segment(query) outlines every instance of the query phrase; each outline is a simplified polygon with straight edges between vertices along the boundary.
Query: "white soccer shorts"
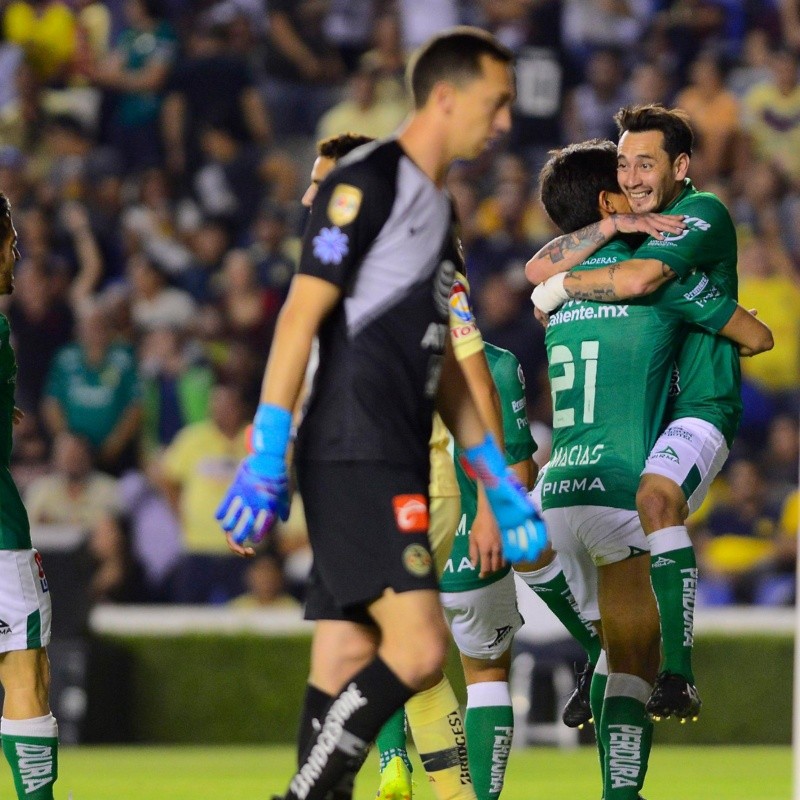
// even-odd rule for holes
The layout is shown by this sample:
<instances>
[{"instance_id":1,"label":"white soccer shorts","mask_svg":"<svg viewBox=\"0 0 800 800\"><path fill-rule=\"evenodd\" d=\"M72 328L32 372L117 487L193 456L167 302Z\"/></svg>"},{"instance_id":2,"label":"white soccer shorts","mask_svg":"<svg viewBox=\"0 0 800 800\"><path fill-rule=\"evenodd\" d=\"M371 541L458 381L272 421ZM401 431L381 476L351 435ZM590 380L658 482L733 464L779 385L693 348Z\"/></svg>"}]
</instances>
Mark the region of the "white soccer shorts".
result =
<instances>
[{"instance_id":1,"label":"white soccer shorts","mask_svg":"<svg viewBox=\"0 0 800 800\"><path fill-rule=\"evenodd\" d=\"M595 621L600 619L598 596L598 581L597 568L619 562L631 557L649 552L649 546L636 511L597 506L576 506L544 510L543 515L553 549L557 552L565 577L582 613L587 619Z\"/></svg>"},{"instance_id":2,"label":"white soccer shorts","mask_svg":"<svg viewBox=\"0 0 800 800\"><path fill-rule=\"evenodd\" d=\"M690 514L697 510L705 498L711 484L720 471L729 454L728 446L721 432L709 422L696 418L687 417L672 421L658 439L647 459L642 474L657 474L668 478L680 486L687 500Z\"/></svg>"},{"instance_id":3,"label":"white soccer shorts","mask_svg":"<svg viewBox=\"0 0 800 800\"><path fill-rule=\"evenodd\" d=\"M500 579L483 587L462 592L448 592L439 594L446 618L459 651L469 657L486 660L496 660L510 647L513 637L524 623L517 606L515 581L512 571Z\"/></svg>"},{"instance_id":4,"label":"white soccer shorts","mask_svg":"<svg viewBox=\"0 0 800 800\"><path fill-rule=\"evenodd\" d=\"M0 550L0 653L19 650L36 649L48 645L51 635L51 598L40 555L35 549L25 550Z\"/></svg>"}]
</instances>

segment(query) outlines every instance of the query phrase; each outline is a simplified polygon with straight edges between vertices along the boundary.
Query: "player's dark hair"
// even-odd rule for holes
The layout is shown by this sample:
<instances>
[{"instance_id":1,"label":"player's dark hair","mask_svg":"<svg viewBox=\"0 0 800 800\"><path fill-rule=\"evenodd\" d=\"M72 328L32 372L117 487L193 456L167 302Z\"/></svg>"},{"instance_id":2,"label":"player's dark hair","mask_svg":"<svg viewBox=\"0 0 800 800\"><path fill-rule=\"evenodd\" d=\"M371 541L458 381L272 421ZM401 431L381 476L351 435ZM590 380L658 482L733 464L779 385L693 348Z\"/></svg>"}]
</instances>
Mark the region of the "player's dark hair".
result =
<instances>
[{"instance_id":1,"label":"player's dark hair","mask_svg":"<svg viewBox=\"0 0 800 800\"><path fill-rule=\"evenodd\" d=\"M11 210L11 205L9 199L4 193L0 192L0 242L5 243L7 239L11 234L12 227Z\"/></svg>"},{"instance_id":2,"label":"player's dark hair","mask_svg":"<svg viewBox=\"0 0 800 800\"><path fill-rule=\"evenodd\" d=\"M409 62L407 73L407 80L415 107L419 109L425 105L435 84L440 81L450 81L460 87L482 76L480 58L485 55L504 64L511 64L514 59L512 51L502 44L489 32L471 26L460 26L443 32L435 36L414 53Z\"/></svg>"},{"instance_id":3,"label":"player's dark hair","mask_svg":"<svg viewBox=\"0 0 800 800\"><path fill-rule=\"evenodd\" d=\"M542 169L539 178L542 204L554 224L565 233L570 233L600 220L599 195L601 191L620 193L617 177L617 151L613 141L594 139L549 152L550 157Z\"/></svg>"},{"instance_id":4,"label":"player's dark hair","mask_svg":"<svg viewBox=\"0 0 800 800\"><path fill-rule=\"evenodd\" d=\"M626 132L636 133L657 130L663 134L663 146L672 162L683 152L691 157L694 138L688 115L684 110L677 108L668 109L663 105L662 104L634 105L621 108L614 116L620 135Z\"/></svg>"},{"instance_id":5,"label":"player's dark hair","mask_svg":"<svg viewBox=\"0 0 800 800\"><path fill-rule=\"evenodd\" d=\"M337 161L355 149L360 146L374 141L374 137L348 132L342 134L333 136L320 140L317 144L317 152L319 156Z\"/></svg>"}]
</instances>

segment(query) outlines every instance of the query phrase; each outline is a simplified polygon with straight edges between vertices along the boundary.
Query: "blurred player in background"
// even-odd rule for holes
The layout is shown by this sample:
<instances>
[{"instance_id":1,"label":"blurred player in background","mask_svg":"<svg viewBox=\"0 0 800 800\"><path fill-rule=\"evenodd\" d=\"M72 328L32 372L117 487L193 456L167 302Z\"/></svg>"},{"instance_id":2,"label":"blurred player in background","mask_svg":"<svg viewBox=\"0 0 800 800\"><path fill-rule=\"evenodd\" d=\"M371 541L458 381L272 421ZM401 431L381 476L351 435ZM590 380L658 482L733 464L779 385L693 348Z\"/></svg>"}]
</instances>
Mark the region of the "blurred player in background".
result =
<instances>
[{"instance_id":1,"label":"blurred player in background","mask_svg":"<svg viewBox=\"0 0 800 800\"><path fill-rule=\"evenodd\" d=\"M548 313L568 299L615 301L647 296L677 276L684 286L693 271L703 272L726 297L737 299L737 247L734 227L727 209L714 194L698 191L687 177L694 138L684 112L655 105L622 108L615 117L620 133L617 174L620 186L631 206L634 216L613 215L554 240L529 261L525 273L537 286L537 307ZM652 717L697 718L701 704L692 667L693 622L697 577L696 557L685 524L687 515L698 508L727 457L741 417L739 350L731 341L691 328L681 346L670 393L666 427L647 458L637 496L637 505L651 554L651 576L661 618L662 665L647 707ZM562 272L584 261L616 236L624 232L650 234L626 261L599 270ZM671 215L660 220L680 225L659 228L653 211ZM759 350L771 348L771 336L764 327Z\"/></svg>"},{"instance_id":2,"label":"blurred player in background","mask_svg":"<svg viewBox=\"0 0 800 800\"><path fill-rule=\"evenodd\" d=\"M28 517L9 469L12 443L12 425L21 418L21 412L13 405L17 370L7 317L0 315L0 453L2 457L0 476L0 680L5 694L0 731L3 751L11 769L18 799L52 800L54 784L58 774L58 727L49 707L50 668L46 650L51 634L51 598L40 555L32 546ZM13 291L13 271L19 255L9 200L0 193L0 294L7 295Z\"/></svg>"},{"instance_id":3,"label":"blurred player in background","mask_svg":"<svg viewBox=\"0 0 800 800\"><path fill-rule=\"evenodd\" d=\"M541 484L542 504L551 539L583 614L596 623L604 641L608 675L598 666L591 688L603 774L604 800L636 800L643 785L652 739L652 724L645 709L659 666L659 618L650 578L649 545L635 508L641 469L662 428L673 362L689 323L736 338L749 349L763 341L762 325L701 273L688 276L685 284L669 283L655 294L624 306L596 302L570 303L549 318L546 339L553 404L553 448L549 466ZM616 181L617 150L612 143L594 140L557 151L541 171L542 201L556 226L570 232L631 208ZM611 271L633 253L627 242L617 237L575 271ZM664 219L663 224L681 230L680 220Z\"/></svg>"},{"instance_id":4,"label":"blurred player in background","mask_svg":"<svg viewBox=\"0 0 800 800\"><path fill-rule=\"evenodd\" d=\"M286 800L321 800L361 758L383 723L416 692L435 686L445 657L447 640L428 534L429 443L434 406L465 449L465 456L480 477L500 527L505 555L515 560L538 553L544 543L534 525L535 513L507 469L502 455L484 426L453 355L448 333L449 296L457 259L452 224L453 210L442 183L453 159L477 157L494 137L509 130L513 82L512 54L484 31L470 28L450 30L433 39L413 57L409 73L416 109L398 137L360 149L342 162L320 186L304 240L300 267L280 316L268 362L253 435L254 454L246 458L217 514L234 551L247 555L246 539L257 541L289 507L285 460L293 410L299 395L314 336L320 335L320 363L297 442L296 463L319 583L314 587L317 601L338 607L365 642L364 654L334 696L287 791ZM337 660L337 654L312 650L312 658Z\"/></svg>"}]
</instances>

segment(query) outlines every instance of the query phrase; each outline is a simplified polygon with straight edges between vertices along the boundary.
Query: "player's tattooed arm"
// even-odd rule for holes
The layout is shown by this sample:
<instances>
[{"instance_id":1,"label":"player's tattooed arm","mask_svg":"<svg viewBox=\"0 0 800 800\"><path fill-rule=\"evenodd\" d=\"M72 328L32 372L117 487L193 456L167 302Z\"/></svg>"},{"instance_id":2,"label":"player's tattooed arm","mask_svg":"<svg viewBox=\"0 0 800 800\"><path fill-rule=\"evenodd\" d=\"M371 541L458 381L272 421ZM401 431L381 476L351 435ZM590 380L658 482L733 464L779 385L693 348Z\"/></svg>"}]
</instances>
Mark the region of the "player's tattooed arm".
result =
<instances>
[{"instance_id":1,"label":"player's tattooed arm","mask_svg":"<svg viewBox=\"0 0 800 800\"><path fill-rule=\"evenodd\" d=\"M584 261L617 234L636 233L662 240L665 234L678 235L687 227L682 215L667 215L651 213L637 214L613 214L571 233L565 234L551 241L527 262L525 269L526 277L534 284L541 283L559 272L570 270Z\"/></svg>"},{"instance_id":2,"label":"player's tattooed arm","mask_svg":"<svg viewBox=\"0 0 800 800\"><path fill-rule=\"evenodd\" d=\"M564 290L570 298L600 302L614 302L644 296L651 293L676 275L666 263L653 259L635 259L615 264L603 269L575 272L569 272L564 279Z\"/></svg>"}]
</instances>

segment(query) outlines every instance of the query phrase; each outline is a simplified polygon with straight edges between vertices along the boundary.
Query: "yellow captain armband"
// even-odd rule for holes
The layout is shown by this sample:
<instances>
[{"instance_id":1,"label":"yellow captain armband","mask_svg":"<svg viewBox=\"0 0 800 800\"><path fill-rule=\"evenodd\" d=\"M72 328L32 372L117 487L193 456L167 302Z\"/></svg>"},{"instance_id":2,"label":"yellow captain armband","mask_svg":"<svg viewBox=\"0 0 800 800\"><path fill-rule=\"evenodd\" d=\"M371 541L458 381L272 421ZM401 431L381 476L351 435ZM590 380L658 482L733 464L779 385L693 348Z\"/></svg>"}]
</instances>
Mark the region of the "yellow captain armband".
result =
<instances>
[{"instance_id":1,"label":"yellow captain armband","mask_svg":"<svg viewBox=\"0 0 800 800\"><path fill-rule=\"evenodd\" d=\"M465 276L457 272L449 297L449 323L454 352L458 361L462 360L484 349L484 344L481 333L477 327L474 315L469 298L469 285Z\"/></svg>"}]
</instances>

